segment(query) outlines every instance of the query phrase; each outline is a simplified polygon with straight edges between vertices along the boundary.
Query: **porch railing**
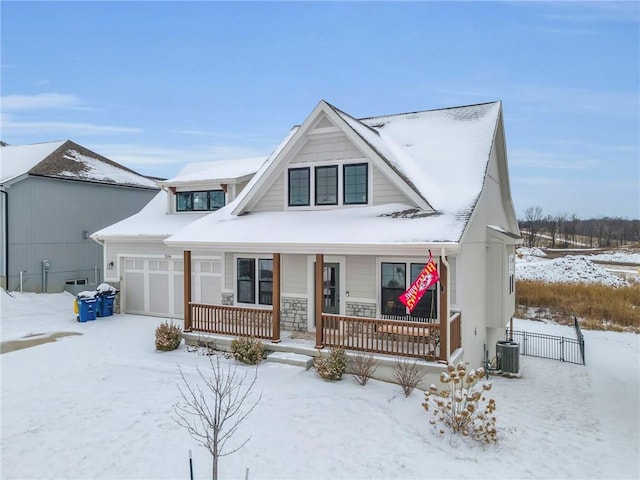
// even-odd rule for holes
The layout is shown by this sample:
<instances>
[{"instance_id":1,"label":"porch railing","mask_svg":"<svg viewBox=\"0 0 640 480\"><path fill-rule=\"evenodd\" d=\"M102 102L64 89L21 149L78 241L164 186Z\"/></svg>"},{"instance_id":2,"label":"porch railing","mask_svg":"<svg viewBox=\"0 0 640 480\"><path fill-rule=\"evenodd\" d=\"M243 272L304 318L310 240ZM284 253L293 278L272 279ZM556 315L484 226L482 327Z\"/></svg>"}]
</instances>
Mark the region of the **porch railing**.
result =
<instances>
[{"instance_id":1,"label":"porch railing","mask_svg":"<svg viewBox=\"0 0 640 480\"><path fill-rule=\"evenodd\" d=\"M196 331L211 333L215 333L245 337L252 337L264 339L272 339L273 329L273 313L271 309L264 309L226 306L190 303L191 315L191 328Z\"/></svg>"},{"instance_id":2,"label":"porch railing","mask_svg":"<svg viewBox=\"0 0 640 480\"><path fill-rule=\"evenodd\" d=\"M433 360L438 359L440 350L439 339L439 323L426 324L421 322L400 321L359 317L352 317L329 314L322 314L323 333L323 345L330 347L342 347L349 350L422 358Z\"/></svg>"},{"instance_id":3,"label":"porch railing","mask_svg":"<svg viewBox=\"0 0 640 480\"><path fill-rule=\"evenodd\" d=\"M456 349L461 348L462 344L461 339L461 312L454 312L449 320L450 324L450 338L451 336L450 345L450 354L454 353Z\"/></svg>"}]
</instances>

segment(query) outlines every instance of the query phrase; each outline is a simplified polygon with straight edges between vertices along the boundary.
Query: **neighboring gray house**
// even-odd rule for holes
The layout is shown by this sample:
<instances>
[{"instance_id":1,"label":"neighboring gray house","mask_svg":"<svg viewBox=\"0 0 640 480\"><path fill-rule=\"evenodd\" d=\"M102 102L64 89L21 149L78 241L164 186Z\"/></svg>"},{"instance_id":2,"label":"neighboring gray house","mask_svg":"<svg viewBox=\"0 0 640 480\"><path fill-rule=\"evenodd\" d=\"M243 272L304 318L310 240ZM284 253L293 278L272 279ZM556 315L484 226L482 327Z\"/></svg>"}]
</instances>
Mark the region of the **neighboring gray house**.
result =
<instances>
[{"instance_id":1,"label":"neighboring gray house","mask_svg":"<svg viewBox=\"0 0 640 480\"><path fill-rule=\"evenodd\" d=\"M102 265L102 248L88 237L95 231L129 216L138 211L156 195L159 189L156 182L68 140L28 145L3 145L0 149L0 285L8 290L19 290L21 278L23 291L38 292L62 292L66 285L85 285L102 281L104 276Z\"/></svg>"}]
</instances>

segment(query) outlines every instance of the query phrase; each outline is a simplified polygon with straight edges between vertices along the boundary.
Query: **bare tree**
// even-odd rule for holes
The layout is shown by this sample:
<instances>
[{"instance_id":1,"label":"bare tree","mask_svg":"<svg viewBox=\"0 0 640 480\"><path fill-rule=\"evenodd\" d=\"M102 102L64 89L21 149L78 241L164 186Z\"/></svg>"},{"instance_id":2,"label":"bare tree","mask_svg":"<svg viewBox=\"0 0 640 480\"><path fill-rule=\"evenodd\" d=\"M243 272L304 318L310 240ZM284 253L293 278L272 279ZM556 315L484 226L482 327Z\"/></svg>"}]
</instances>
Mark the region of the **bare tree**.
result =
<instances>
[{"instance_id":1,"label":"bare tree","mask_svg":"<svg viewBox=\"0 0 640 480\"><path fill-rule=\"evenodd\" d=\"M527 227L529 231L528 244L529 247L533 247L537 245L537 238L540 234L540 230L543 218L543 214L542 207L538 206L530 207L525 210L525 218Z\"/></svg>"},{"instance_id":2,"label":"bare tree","mask_svg":"<svg viewBox=\"0 0 640 480\"><path fill-rule=\"evenodd\" d=\"M215 361L209 356L211 371L209 376L196 367L198 374L204 385L204 391L197 385L193 385L186 377L180 366L178 366L183 386L178 385L182 401L174 405L175 416L173 420L186 429L194 440L209 451L212 457L212 480L218 480L218 458L234 453L240 449L250 440L250 436L238 445L227 449L227 443L236 432L238 428L260 401L262 394L254 401L244 404L250 399L252 391L257 379L257 367L249 385L243 386L248 373L240 375L237 371L237 364L228 361L227 367L221 366L219 357L215 355Z\"/></svg>"}]
</instances>

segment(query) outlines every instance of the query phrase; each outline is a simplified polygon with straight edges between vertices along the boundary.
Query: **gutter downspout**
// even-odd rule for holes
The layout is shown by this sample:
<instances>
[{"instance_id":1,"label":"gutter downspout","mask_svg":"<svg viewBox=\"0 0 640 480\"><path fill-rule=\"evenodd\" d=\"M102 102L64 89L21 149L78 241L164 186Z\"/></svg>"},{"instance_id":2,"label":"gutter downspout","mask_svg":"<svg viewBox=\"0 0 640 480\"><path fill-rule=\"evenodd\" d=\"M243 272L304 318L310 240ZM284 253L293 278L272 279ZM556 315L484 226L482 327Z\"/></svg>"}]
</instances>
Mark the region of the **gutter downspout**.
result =
<instances>
[{"instance_id":1,"label":"gutter downspout","mask_svg":"<svg viewBox=\"0 0 640 480\"><path fill-rule=\"evenodd\" d=\"M105 279L107 270L106 265L105 250L105 246L104 242L101 242L97 237L91 236L91 239L95 242L102 247L103 257L103 282Z\"/></svg>"},{"instance_id":2,"label":"gutter downspout","mask_svg":"<svg viewBox=\"0 0 640 480\"><path fill-rule=\"evenodd\" d=\"M445 249L441 247L440 261L445 265L447 272L446 291L446 307L448 311L446 316L447 320L446 333L447 342L446 349L447 355L446 357L448 362L450 357L451 331L449 318L450 316L450 281L451 275L450 266L446 258L445 253Z\"/></svg>"},{"instance_id":3,"label":"gutter downspout","mask_svg":"<svg viewBox=\"0 0 640 480\"><path fill-rule=\"evenodd\" d=\"M6 291L9 291L9 227L8 212L9 214L8 205L8 192L3 187L0 192L4 194L4 234L5 238L4 241L5 245L4 260L4 272L6 283Z\"/></svg>"}]
</instances>

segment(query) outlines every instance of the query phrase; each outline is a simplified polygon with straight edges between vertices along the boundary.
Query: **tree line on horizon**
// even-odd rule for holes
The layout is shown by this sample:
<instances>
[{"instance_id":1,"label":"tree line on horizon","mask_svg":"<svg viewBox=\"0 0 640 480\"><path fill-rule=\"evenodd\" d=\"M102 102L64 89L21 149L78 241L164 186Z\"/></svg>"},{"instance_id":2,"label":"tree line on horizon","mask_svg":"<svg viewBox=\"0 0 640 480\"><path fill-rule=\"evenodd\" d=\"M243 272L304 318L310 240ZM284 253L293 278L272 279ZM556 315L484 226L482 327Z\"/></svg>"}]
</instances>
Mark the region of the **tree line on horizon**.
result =
<instances>
[{"instance_id":1,"label":"tree line on horizon","mask_svg":"<svg viewBox=\"0 0 640 480\"><path fill-rule=\"evenodd\" d=\"M626 219L619 217L602 217L586 219L580 219L574 214L562 213L554 215L544 214L541 206L532 206L525 210L523 219L518 220L519 226L527 247L567 248L576 247L588 247L592 248L617 247L640 243L640 219Z\"/></svg>"}]
</instances>

